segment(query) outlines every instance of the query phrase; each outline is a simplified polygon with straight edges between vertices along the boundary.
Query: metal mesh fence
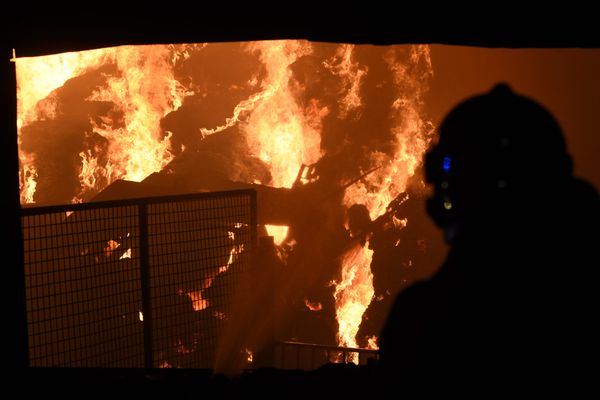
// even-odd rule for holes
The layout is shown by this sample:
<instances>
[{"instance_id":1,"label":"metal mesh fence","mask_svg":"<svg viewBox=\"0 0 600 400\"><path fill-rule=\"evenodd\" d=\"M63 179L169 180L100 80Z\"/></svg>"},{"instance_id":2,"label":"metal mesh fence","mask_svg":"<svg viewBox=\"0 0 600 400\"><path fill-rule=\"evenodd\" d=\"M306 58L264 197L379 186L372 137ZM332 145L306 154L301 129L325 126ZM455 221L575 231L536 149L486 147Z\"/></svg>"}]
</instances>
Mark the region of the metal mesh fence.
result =
<instances>
[{"instance_id":1,"label":"metal mesh fence","mask_svg":"<svg viewBox=\"0 0 600 400\"><path fill-rule=\"evenodd\" d=\"M151 204L148 208L148 242L153 323L154 359L159 365L181 367L211 367L214 359L220 333L230 314L231 301L240 285L240 280L250 263L248 244L253 243L253 224L250 218L250 198L241 196L224 198L216 198Z\"/></svg>"},{"instance_id":2,"label":"metal mesh fence","mask_svg":"<svg viewBox=\"0 0 600 400\"><path fill-rule=\"evenodd\" d=\"M227 192L23 209L22 214L30 362L31 366L104 367L211 367L221 331L244 272L249 270L256 236L256 205L254 191Z\"/></svg>"}]
</instances>

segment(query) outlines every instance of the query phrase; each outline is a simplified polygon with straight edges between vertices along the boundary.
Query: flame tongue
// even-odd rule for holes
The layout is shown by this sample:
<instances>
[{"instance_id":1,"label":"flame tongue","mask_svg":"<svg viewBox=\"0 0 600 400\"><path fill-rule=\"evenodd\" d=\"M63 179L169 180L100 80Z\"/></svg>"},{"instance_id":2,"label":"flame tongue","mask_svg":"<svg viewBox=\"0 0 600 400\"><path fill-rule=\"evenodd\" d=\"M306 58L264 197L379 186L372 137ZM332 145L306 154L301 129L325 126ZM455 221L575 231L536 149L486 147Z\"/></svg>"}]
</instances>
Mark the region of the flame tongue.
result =
<instances>
[{"instance_id":1,"label":"flame tongue","mask_svg":"<svg viewBox=\"0 0 600 400\"><path fill-rule=\"evenodd\" d=\"M34 154L22 152L22 127L27 125L39 119L53 119L56 115L56 99L48 95L54 90L62 86L68 79L81 74L87 70L98 66L110 58L109 51L104 49L81 52L73 52L39 57L15 58L15 64L17 83L17 123L19 150L20 172L21 204L33 203L37 185L37 177L36 159Z\"/></svg>"},{"instance_id":2,"label":"flame tongue","mask_svg":"<svg viewBox=\"0 0 600 400\"><path fill-rule=\"evenodd\" d=\"M254 110L245 127L249 143L254 153L271 168L272 186L279 187L291 187L296 177L301 164L312 164L320 158L320 133L311 122L310 115L306 115L298 105L290 88L290 78L291 74L289 67L297 58L311 52L310 43L297 41L276 41L274 42L260 42L250 45L249 50L258 52L267 70L267 77L263 83L264 90L262 100Z\"/></svg>"},{"instance_id":3,"label":"flame tongue","mask_svg":"<svg viewBox=\"0 0 600 400\"><path fill-rule=\"evenodd\" d=\"M373 277L369 267L372 259L373 252L367 247L363 248L357 245L345 254L342 264L342 279L336 286L334 297L336 301L336 313L339 324L338 341L341 346L352 347L357 347L356 337L364 312L370 303L374 293L373 284Z\"/></svg>"},{"instance_id":4,"label":"flame tongue","mask_svg":"<svg viewBox=\"0 0 600 400\"><path fill-rule=\"evenodd\" d=\"M93 132L107 139L108 145L104 162L98 162L103 149L95 148L80 152L81 165L79 173L80 191L73 199L74 203L82 201L88 192L101 190L116 179L140 181L152 173L159 171L173 158L168 149L169 143L168 136L162 139L160 129L160 118L180 106L184 93L182 88L173 77L173 66L168 62L176 50L168 46L156 45L152 46L127 46L33 58L20 58L16 60L18 99L18 113L17 122L20 141L22 127L38 119L55 119L59 111L48 94L65 83L69 79L107 63L116 64L117 74L108 78L105 87L98 88L84 101L100 101L113 103L114 109L123 115L123 121L116 121L107 116L91 122ZM25 203L34 202L37 172L34 155L20 151L21 173L21 200Z\"/></svg>"},{"instance_id":5,"label":"flame tongue","mask_svg":"<svg viewBox=\"0 0 600 400\"><path fill-rule=\"evenodd\" d=\"M427 88L427 81L432 74L431 60L428 46L411 46L406 55L400 50L393 49L388 52L385 59L392 74L396 92L396 99L392 106L390 116L394 122L392 129L393 139L392 151L388 153L372 152L369 158L370 164L367 169L381 167L360 181L346 189L343 202L346 207L356 204L365 204L372 220L384 214L389 203L406 189L407 181L414 173L427 147L433 131L433 125L422 117L423 96ZM343 259L341 282L336 285L335 297L339 330L338 336L339 344L343 346L356 346L356 335L361 322L362 315L370 303L374 293L370 268L373 252L365 245L351 250Z\"/></svg>"},{"instance_id":6,"label":"flame tongue","mask_svg":"<svg viewBox=\"0 0 600 400\"><path fill-rule=\"evenodd\" d=\"M86 177L83 167L80 177L84 188L86 180L93 181L92 174L103 174L109 183L116 179L125 179L139 182L152 173L160 171L173 158L169 150L169 136L161 138L160 121L166 114L180 106L183 95L182 90L177 90L178 85L173 76L173 69L169 62L170 50L165 46L143 46L137 47L126 46L115 49L115 59L120 75L109 79L107 86L94 92L87 100L98 101L109 101L124 114L124 126L119 126L112 120L100 125L93 122L94 131L109 140L108 160L103 169L94 168ZM86 165L85 159L82 155L83 165Z\"/></svg>"}]
</instances>

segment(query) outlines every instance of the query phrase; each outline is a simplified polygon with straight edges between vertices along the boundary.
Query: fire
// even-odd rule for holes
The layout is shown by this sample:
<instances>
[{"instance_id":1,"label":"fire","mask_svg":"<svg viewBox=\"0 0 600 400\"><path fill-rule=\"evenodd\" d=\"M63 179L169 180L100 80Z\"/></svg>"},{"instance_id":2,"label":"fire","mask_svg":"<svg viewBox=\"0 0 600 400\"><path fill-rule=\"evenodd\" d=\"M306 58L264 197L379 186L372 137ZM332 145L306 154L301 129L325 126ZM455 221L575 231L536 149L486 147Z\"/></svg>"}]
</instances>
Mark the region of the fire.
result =
<instances>
[{"instance_id":1,"label":"fire","mask_svg":"<svg viewBox=\"0 0 600 400\"><path fill-rule=\"evenodd\" d=\"M34 203L34 196L37 185L37 171L35 165L35 158L33 155L21 154L20 152L19 157L22 168L19 172L20 192L20 203L25 204Z\"/></svg>"},{"instance_id":2,"label":"fire","mask_svg":"<svg viewBox=\"0 0 600 400\"><path fill-rule=\"evenodd\" d=\"M37 118L38 111L36 109L40 100L46 98L52 91L61 86L69 79L82 73L89 69L99 65L112 56L113 49L98 49L79 52L73 52L44 56L15 58L15 64L17 79L17 127L19 128Z\"/></svg>"},{"instance_id":3,"label":"fire","mask_svg":"<svg viewBox=\"0 0 600 400\"><path fill-rule=\"evenodd\" d=\"M199 291L191 291L186 293L192 302L192 304L194 311L201 311L205 309L209 306L209 302L207 299L203 299L201 290L197 290Z\"/></svg>"},{"instance_id":4,"label":"fire","mask_svg":"<svg viewBox=\"0 0 600 400\"><path fill-rule=\"evenodd\" d=\"M253 361L253 353L252 351L248 349L244 349L244 352L246 356L246 360L250 365Z\"/></svg>"},{"instance_id":5,"label":"fire","mask_svg":"<svg viewBox=\"0 0 600 400\"><path fill-rule=\"evenodd\" d=\"M287 236L289 228L288 226L265 225L268 235L273 237L274 242L278 245L282 243L285 239Z\"/></svg>"},{"instance_id":6,"label":"fire","mask_svg":"<svg viewBox=\"0 0 600 400\"><path fill-rule=\"evenodd\" d=\"M130 258L130 259L132 258L131 249L132 248L128 248L122 255L119 259L123 259Z\"/></svg>"},{"instance_id":7,"label":"fire","mask_svg":"<svg viewBox=\"0 0 600 400\"><path fill-rule=\"evenodd\" d=\"M342 277L340 282L336 284L335 294L334 295L336 303L336 314L339 324L338 339L340 346L353 347L357 347L356 337L364 312L370 303L374 293L373 284L372 285L373 277L369 268L372 257L372 250L357 245L344 255L342 266ZM357 364L357 354L352 361Z\"/></svg>"},{"instance_id":8,"label":"fire","mask_svg":"<svg viewBox=\"0 0 600 400\"><path fill-rule=\"evenodd\" d=\"M307 308L311 311L318 311L322 310L323 307L321 303L319 302L312 302L307 299L305 299L305 304Z\"/></svg>"},{"instance_id":9,"label":"fire","mask_svg":"<svg viewBox=\"0 0 600 400\"><path fill-rule=\"evenodd\" d=\"M60 87L68 80L106 64L115 64L117 74L108 79L105 87L97 88L86 101L111 101L116 110L123 113L123 121L115 121L108 117L102 118L102 122L92 121L93 131L108 140L109 146L107 160L99 164L100 149L89 149L80 153L81 163L79 174L81 189L72 202L79 202L92 190L98 192L117 179L140 181L152 173L160 171L172 158L169 148L169 136L161 137L159 121L169 112L178 108L187 93L174 78L171 59L183 50L173 46L156 45L152 46L126 46L39 57L16 58L17 94L17 125L20 145L22 127L38 120L52 120L61 112L51 91ZM34 203L37 174L35 157L19 148L21 170L21 203Z\"/></svg>"},{"instance_id":10,"label":"fire","mask_svg":"<svg viewBox=\"0 0 600 400\"><path fill-rule=\"evenodd\" d=\"M240 245L236 245L231 248L230 253L227 264L223 266L220 267L218 273L226 272L232 264L232 263L236 261L238 257L244 250L244 246L245 245L241 244Z\"/></svg>"},{"instance_id":11,"label":"fire","mask_svg":"<svg viewBox=\"0 0 600 400\"><path fill-rule=\"evenodd\" d=\"M120 243L117 242L111 239L111 240L108 241L104 249L104 251L105 257L109 257L115 249L116 250L119 246L120 248Z\"/></svg>"},{"instance_id":12,"label":"fire","mask_svg":"<svg viewBox=\"0 0 600 400\"><path fill-rule=\"evenodd\" d=\"M358 203L366 205L373 220L384 213L388 204L399 194L406 189L407 181L413 174L427 148L434 126L422 117L422 111L427 80L433 74L428 46L421 46L411 46L408 57L408 62L404 63L400 60L402 56L399 50L390 50L387 55L386 60L394 75L394 83L397 89L396 99L392 107L391 117L395 121L395 125L392 129L394 139L393 150L390 154L374 151L371 155L371 166L381 166L378 170L366 177L363 182L358 182L347 189L345 193L344 202L347 206Z\"/></svg>"},{"instance_id":13,"label":"fire","mask_svg":"<svg viewBox=\"0 0 600 400\"><path fill-rule=\"evenodd\" d=\"M35 157L20 150L21 140L21 127L39 119L53 118L57 113L55 99L50 98L42 102L52 91L61 86L69 79L103 63L108 55L106 49L99 49L83 52L72 52L54 55L36 57L14 58L17 81L17 123L19 147L21 203L34 203L34 196L37 184L37 170L35 166Z\"/></svg>"},{"instance_id":14,"label":"fire","mask_svg":"<svg viewBox=\"0 0 600 400\"><path fill-rule=\"evenodd\" d=\"M366 67L361 67L358 62L353 61L352 57L354 45L344 44L338 47L336 53L332 58L324 62L325 67L342 79L342 95L338 101L340 108L339 119L345 119L351 111L358 110L362 104L362 100L360 96L360 89L361 81L368 70Z\"/></svg>"},{"instance_id":15,"label":"fire","mask_svg":"<svg viewBox=\"0 0 600 400\"><path fill-rule=\"evenodd\" d=\"M20 145L23 128L36 121L53 120L62 113L54 92L70 79L109 64L114 67L101 84L92 90L86 100L109 103L113 109L108 115L90 120L92 132L107 141L105 147L94 145L75 150L79 188L70 201L85 201L117 179L140 181L152 173L160 171L174 158L170 148L170 132L161 131L161 119L181 106L186 96L194 94L191 87L184 87L175 77L176 61L189 56L190 49L201 50L208 45L154 45L150 46L125 46L49 56L16 59L18 112L17 123ZM291 66L302 57L314 54L316 46L303 40L251 42L245 45L245 49L256 56L264 66L264 79L249 84L254 92L238 103L220 124L198 128L198 140L236 125L245 136L251 152L265 163L271 174L271 182L255 182L281 188L292 188L301 166L315 164L326 150L320 149L324 118L337 106L339 119L348 121L359 118L366 105L360 91L372 71L355 59L355 45L341 44L320 64L339 80L338 98L328 105L319 99L310 99L302 105L297 98L298 86L293 79ZM365 204L373 220L383 214L391 201L406 189L407 181L414 173L429 142L434 127L422 116L423 100L432 71L428 46L391 47L383 57L393 79L380 84L394 86L395 99L388 117L393 123L390 146L376 150L365 149L365 162L360 165L363 172L378 168L346 189L342 205ZM355 246L342 257L341 278L335 288L336 314L339 326L338 339L340 345L356 347L356 336L364 313L373 297L372 275L370 269L372 251L366 246ZM19 146L21 203L34 203L41 169L35 154L26 152ZM232 246L227 263L204 280L200 289L181 294L190 298L196 311L205 310L210 302L201 295L217 275L227 271L243 250L243 246ZM288 226L267 225L267 231L279 245L288 236ZM306 301L306 306L314 312L323 305ZM132 258L130 248L120 258ZM393 220L399 226L407 224L407 220ZM108 255L115 249L107 246ZM236 240L232 231L229 239Z\"/></svg>"},{"instance_id":16,"label":"fire","mask_svg":"<svg viewBox=\"0 0 600 400\"><path fill-rule=\"evenodd\" d=\"M231 248L227 263L219 268L217 272L204 279L201 284L201 289L184 292L183 290L179 290L177 294L183 295L187 295L191 301L194 311L201 311L209 307L210 303L209 299L203 298L203 291L211 287L212 284L215 277L222 273L227 271L232 264L236 261L238 257L244 250L244 245L236 245Z\"/></svg>"},{"instance_id":17,"label":"fire","mask_svg":"<svg viewBox=\"0 0 600 400\"><path fill-rule=\"evenodd\" d=\"M104 121L100 124L94 123L94 131L109 140L108 162L103 169L95 168L90 174L99 174L110 183L116 179L125 179L139 182L152 173L159 171L173 159L169 149L169 136L161 138L160 121L167 113L180 107L184 94L183 89L177 90L180 85L174 79L172 66L169 61L171 55L168 46L123 46L115 49L115 60L120 76L110 78L106 87L93 92L89 100L113 102L124 114L124 126L119 126L113 121ZM84 175L82 181L94 179Z\"/></svg>"},{"instance_id":18,"label":"fire","mask_svg":"<svg viewBox=\"0 0 600 400\"><path fill-rule=\"evenodd\" d=\"M378 342L377 344L378 337L375 335L372 336L367 338L367 348L370 349L378 350L379 349Z\"/></svg>"},{"instance_id":19,"label":"fire","mask_svg":"<svg viewBox=\"0 0 600 400\"><path fill-rule=\"evenodd\" d=\"M311 46L308 42L294 41L274 41L270 42L257 42L250 45L249 50L258 53L267 70L267 77L263 83L263 96L245 125L248 141L254 153L262 160L270 166L272 178L271 187L291 187L295 180L301 165L315 163L320 157L320 132L318 128L318 117L315 123L314 109L304 111L298 106L290 87L290 72L289 67L296 59L311 52Z\"/></svg>"},{"instance_id":20,"label":"fire","mask_svg":"<svg viewBox=\"0 0 600 400\"><path fill-rule=\"evenodd\" d=\"M397 196L406 189L407 181L414 173L427 147L433 131L433 125L422 117L423 97L427 89L427 80L433 75L428 45L410 46L407 58L401 50L391 49L386 55L386 61L393 74L396 96L390 116L396 124L392 129L394 141L392 151L388 153L374 152L370 155L370 164L367 169L381 167L347 189L344 196L344 204L348 207L354 204L365 204L373 221L385 212L388 204ZM362 248L355 248L346 255L343 261L341 282L337 284L335 292L337 316L339 326L338 339L341 346L356 346L355 336L361 323L362 315L372 300L373 295L372 276L370 269L372 251L366 246ZM357 74L355 81L359 80L362 74ZM405 225L407 221L397 221ZM355 67L355 71L364 71Z\"/></svg>"}]
</instances>

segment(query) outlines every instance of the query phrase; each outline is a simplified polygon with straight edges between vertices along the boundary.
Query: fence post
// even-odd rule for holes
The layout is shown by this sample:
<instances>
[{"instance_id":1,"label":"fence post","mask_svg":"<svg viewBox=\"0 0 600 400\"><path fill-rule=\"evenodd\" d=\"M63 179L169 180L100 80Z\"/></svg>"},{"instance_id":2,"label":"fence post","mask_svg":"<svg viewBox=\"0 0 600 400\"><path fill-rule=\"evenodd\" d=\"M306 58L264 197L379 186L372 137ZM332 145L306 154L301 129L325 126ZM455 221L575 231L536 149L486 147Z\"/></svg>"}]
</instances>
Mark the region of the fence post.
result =
<instances>
[{"instance_id":1,"label":"fence post","mask_svg":"<svg viewBox=\"0 0 600 400\"><path fill-rule=\"evenodd\" d=\"M149 251L148 236L148 222L147 203L141 202L139 206L140 254L141 282L142 308L143 318L144 368L154 368L153 349L153 326L150 280Z\"/></svg>"}]
</instances>

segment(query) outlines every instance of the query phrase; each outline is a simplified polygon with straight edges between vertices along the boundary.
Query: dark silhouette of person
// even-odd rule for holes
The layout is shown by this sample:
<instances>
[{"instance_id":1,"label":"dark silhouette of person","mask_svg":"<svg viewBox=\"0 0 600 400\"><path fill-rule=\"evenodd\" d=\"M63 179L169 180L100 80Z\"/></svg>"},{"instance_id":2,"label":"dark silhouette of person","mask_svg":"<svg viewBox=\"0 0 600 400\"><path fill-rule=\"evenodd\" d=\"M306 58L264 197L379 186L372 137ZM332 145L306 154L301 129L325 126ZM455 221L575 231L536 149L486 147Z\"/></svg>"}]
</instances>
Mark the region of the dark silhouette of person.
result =
<instances>
[{"instance_id":1,"label":"dark silhouette of person","mask_svg":"<svg viewBox=\"0 0 600 400\"><path fill-rule=\"evenodd\" d=\"M515 93L506 84L499 84L489 92L466 100L451 111L440 126L438 141L425 156L426 180L433 188L432 196L426 201L428 214L443 231L450 247L446 260L433 278L408 288L397 297L383 329L380 340L380 374L391 382L412 385L430 380L439 385L443 382L466 387L485 387L489 390L523 388L549 392L566 388L572 392L590 387L597 381L590 364L597 360L598 329L596 324L598 297L597 280L593 277L598 264L599 197L593 187L572 175L572 165L560 127L551 114L537 102Z\"/></svg>"}]
</instances>

